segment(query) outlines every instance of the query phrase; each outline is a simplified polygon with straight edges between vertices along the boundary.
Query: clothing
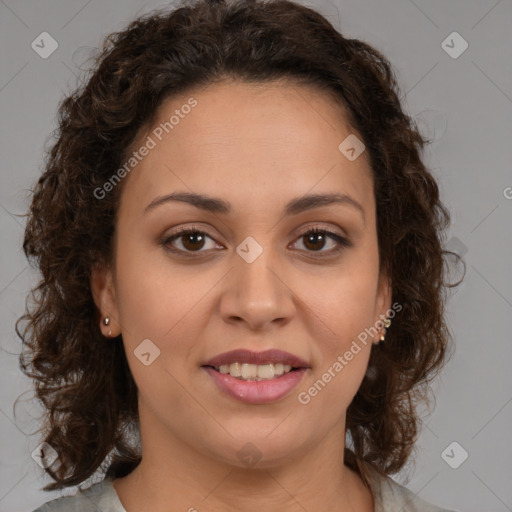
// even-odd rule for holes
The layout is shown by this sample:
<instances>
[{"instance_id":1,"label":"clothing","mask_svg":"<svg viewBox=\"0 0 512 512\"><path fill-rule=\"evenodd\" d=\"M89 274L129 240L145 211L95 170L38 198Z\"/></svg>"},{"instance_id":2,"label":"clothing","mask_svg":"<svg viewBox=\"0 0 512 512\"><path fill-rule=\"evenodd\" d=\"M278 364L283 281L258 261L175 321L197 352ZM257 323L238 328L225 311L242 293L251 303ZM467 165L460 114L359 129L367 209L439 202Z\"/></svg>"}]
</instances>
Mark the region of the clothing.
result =
<instances>
[{"instance_id":1,"label":"clothing","mask_svg":"<svg viewBox=\"0 0 512 512\"><path fill-rule=\"evenodd\" d=\"M84 491L79 491L73 496L61 497L46 503L32 512L126 512L121 503L114 487L111 479L105 479ZM411 491L388 477L384 477L374 472L369 484L374 498L375 508L374 512L456 512L456 511L444 509L427 502L417 496Z\"/></svg>"}]
</instances>

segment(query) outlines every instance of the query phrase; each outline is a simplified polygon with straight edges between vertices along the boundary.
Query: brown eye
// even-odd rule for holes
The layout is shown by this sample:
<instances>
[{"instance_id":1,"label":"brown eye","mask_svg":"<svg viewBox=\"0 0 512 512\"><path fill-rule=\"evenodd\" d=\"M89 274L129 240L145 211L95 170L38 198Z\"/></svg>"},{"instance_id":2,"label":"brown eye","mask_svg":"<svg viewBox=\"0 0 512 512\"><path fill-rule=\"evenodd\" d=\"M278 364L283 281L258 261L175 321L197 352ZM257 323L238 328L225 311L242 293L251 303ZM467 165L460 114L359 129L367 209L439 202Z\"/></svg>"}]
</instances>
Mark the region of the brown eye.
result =
<instances>
[{"instance_id":1,"label":"brown eye","mask_svg":"<svg viewBox=\"0 0 512 512\"><path fill-rule=\"evenodd\" d=\"M183 246L188 250L195 250L200 249L204 246L205 240L204 234L200 232L189 232L185 233L181 233L179 238L182 242Z\"/></svg>"},{"instance_id":2,"label":"brown eye","mask_svg":"<svg viewBox=\"0 0 512 512\"><path fill-rule=\"evenodd\" d=\"M190 253L206 252L202 250L205 246L207 238L213 240L207 233L195 228L185 228L176 233L166 238L160 243L164 246L175 252ZM176 247L176 243L180 244Z\"/></svg>"},{"instance_id":3,"label":"brown eye","mask_svg":"<svg viewBox=\"0 0 512 512\"><path fill-rule=\"evenodd\" d=\"M315 228L302 233L299 238L303 240L303 244L309 252L319 253L323 258L324 252L328 255L339 252L343 249L352 245L349 240L335 233L325 229ZM322 252L328 240L334 241L334 248Z\"/></svg>"},{"instance_id":4,"label":"brown eye","mask_svg":"<svg viewBox=\"0 0 512 512\"><path fill-rule=\"evenodd\" d=\"M330 231L326 229L314 228L300 234L298 240L301 240L306 252L311 253L316 257L320 257L329 256L337 253L347 247L351 247L352 243L347 239L336 233ZM207 233L199 229L191 227L181 229L176 233L162 240L161 244L173 252L185 254L202 253L207 252L208 249L203 250L208 239L215 241ZM330 240L333 247L327 250L323 250Z\"/></svg>"},{"instance_id":5,"label":"brown eye","mask_svg":"<svg viewBox=\"0 0 512 512\"><path fill-rule=\"evenodd\" d=\"M302 235L303 241L304 239L304 244L308 249L315 250L319 249L320 250L324 248L328 237L324 233L316 232L311 232L308 234Z\"/></svg>"}]
</instances>

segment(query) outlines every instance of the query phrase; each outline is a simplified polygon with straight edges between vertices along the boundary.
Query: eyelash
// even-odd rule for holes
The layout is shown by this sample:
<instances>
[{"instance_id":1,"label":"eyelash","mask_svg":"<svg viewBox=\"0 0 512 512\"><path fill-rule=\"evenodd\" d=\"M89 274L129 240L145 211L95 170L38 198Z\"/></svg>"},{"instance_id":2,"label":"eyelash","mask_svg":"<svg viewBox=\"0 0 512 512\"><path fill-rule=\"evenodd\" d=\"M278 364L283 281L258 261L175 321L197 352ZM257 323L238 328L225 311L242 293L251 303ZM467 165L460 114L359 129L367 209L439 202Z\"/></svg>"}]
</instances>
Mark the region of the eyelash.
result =
<instances>
[{"instance_id":1,"label":"eyelash","mask_svg":"<svg viewBox=\"0 0 512 512\"><path fill-rule=\"evenodd\" d=\"M338 247L328 251L307 251L306 252L312 253L314 258L323 258L331 256L340 252L344 249L352 246L352 242L336 233L326 229L316 227L303 232L297 236L297 240L306 235L315 234L324 234L338 243ZM192 227L181 228L179 231L161 240L160 244L173 253L187 254L187 257L195 258L196 257L201 257L200 253L207 252L202 250L196 251L191 251L173 248L169 247L169 244L175 240L185 235L192 234L198 234L205 235L209 238L214 239L208 233L198 228L192 226ZM326 253L324 256L319 254ZM316 252L318 255L314 255Z\"/></svg>"}]
</instances>

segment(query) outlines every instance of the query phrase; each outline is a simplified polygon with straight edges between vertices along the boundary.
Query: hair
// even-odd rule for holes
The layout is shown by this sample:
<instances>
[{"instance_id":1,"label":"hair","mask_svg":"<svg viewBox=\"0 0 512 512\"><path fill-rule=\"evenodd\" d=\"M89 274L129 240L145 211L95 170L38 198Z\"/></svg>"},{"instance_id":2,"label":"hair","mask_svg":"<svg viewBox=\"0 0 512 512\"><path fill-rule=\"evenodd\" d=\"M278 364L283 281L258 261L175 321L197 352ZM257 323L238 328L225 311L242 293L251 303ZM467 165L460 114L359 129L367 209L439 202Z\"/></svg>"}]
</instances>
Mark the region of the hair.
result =
<instances>
[{"instance_id":1,"label":"hair","mask_svg":"<svg viewBox=\"0 0 512 512\"><path fill-rule=\"evenodd\" d=\"M152 120L164 100L195 87L204 87L230 79L260 84L281 80L318 87L345 106L351 127L363 139L373 175L380 265L392 284L392 300L403 307L388 330L385 342L372 347L368 371L347 411L346 430L352 442L345 447L344 462L366 481L371 469L385 476L399 471L409 459L422 423L417 407L420 402L429 403L430 384L447 360L451 336L444 317L445 287L449 287L443 254L442 241L451 217L440 199L438 185L420 158L425 143L413 119L402 110L395 71L384 55L363 41L346 38L319 12L288 0L250 1L198 0L170 10L152 12L134 20L124 30L108 35L96 55L88 79L59 104L58 125L51 148L46 150L44 171L34 187L22 248L29 262L38 266L42 278L30 293L33 303L15 323L23 348L19 358L21 370L34 381L35 393L44 408L44 420L39 432L60 456L46 471L54 481L43 488L49 491L80 484L108 464L106 475L117 479L131 472L141 460L140 448L129 434L138 431L137 388L128 366L121 336L108 342L100 330L100 315L91 295L90 276L95 264L114 264L113 238L122 182L100 201L94 194L123 163L140 130ZM18 327L20 321L27 322L22 333Z\"/></svg>"}]
</instances>

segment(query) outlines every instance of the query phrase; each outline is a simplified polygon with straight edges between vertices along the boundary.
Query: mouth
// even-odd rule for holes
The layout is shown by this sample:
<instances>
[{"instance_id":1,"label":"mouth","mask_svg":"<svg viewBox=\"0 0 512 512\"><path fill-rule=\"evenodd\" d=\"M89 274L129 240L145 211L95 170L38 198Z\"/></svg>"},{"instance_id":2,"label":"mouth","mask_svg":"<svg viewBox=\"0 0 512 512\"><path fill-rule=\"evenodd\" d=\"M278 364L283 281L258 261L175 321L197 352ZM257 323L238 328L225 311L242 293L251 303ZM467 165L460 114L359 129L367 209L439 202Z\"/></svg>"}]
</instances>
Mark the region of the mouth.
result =
<instances>
[{"instance_id":1,"label":"mouth","mask_svg":"<svg viewBox=\"0 0 512 512\"><path fill-rule=\"evenodd\" d=\"M290 373L310 368L307 362L297 356L280 350L274 349L267 350L263 352L255 352L244 349L240 349L223 353L211 359L201 366L205 368L210 368L221 374L230 376L243 381L259 381L276 379Z\"/></svg>"},{"instance_id":2,"label":"mouth","mask_svg":"<svg viewBox=\"0 0 512 512\"><path fill-rule=\"evenodd\" d=\"M291 393L293 389L297 387L304 377L307 371L305 367L299 368L290 368L289 371L283 373L269 378L251 377L254 373L253 365L259 371L261 367L272 365L259 365L232 363L241 366L240 371L250 376L245 378L241 375L237 377L233 376L229 373L222 373L213 366L207 365L202 365L202 370L210 377L211 381L220 392L225 395L240 402L251 405L260 405L272 403L283 399ZM265 368L264 372L269 370Z\"/></svg>"},{"instance_id":3,"label":"mouth","mask_svg":"<svg viewBox=\"0 0 512 512\"><path fill-rule=\"evenodd\" d=\"M213 369L221 374L228 375L237 379L245 381L256 381L271 380L292 372L305 368L306 367L293 367L289 365L281 363L272 363L260 365L236 362L229 364L224 364L217 367L209 365L203 365L203 367Z\"/></svg>"}]
</instances>

